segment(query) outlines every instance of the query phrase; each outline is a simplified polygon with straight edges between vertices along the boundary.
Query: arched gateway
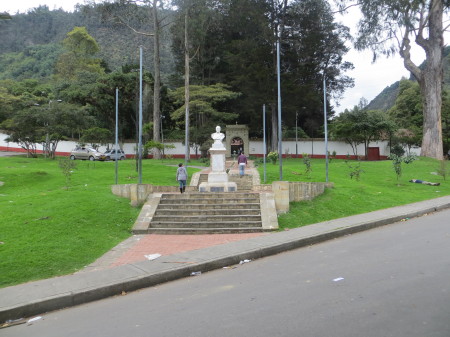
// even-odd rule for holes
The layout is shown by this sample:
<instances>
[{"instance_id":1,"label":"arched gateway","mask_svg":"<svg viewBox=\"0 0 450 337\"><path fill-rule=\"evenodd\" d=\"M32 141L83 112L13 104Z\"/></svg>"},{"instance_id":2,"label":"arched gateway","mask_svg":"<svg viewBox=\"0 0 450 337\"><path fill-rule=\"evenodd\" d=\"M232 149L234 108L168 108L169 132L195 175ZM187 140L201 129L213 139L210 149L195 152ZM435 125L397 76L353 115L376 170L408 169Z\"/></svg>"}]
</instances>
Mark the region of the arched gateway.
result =
<instances>
[{"instance_id":1,"label":"arched gateway","mask_svg":"<svg viewBox=\"0 0 450 337\"><path fill-rule=\"evenodd\" d=\"M237 155L243 150L246 155L249 156L249 133L247 125L227 125L226 128L226 139L225 137L227 151L226 156L228 157L232 157L234 153Z\"/></svg>"}]
</instances>

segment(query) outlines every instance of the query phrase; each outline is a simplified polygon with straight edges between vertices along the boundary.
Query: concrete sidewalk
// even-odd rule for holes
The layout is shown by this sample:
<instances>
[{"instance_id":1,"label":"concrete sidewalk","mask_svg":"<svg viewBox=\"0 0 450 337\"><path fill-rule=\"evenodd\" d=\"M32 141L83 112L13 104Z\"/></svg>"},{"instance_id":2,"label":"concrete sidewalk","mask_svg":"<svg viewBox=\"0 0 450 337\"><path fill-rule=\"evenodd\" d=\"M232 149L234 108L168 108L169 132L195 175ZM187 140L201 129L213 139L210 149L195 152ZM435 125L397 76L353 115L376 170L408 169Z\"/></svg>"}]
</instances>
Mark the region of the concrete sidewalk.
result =
<instances>
[{"instance_id":1,"label":"concrete sidewalk","mask_svg":"<svg viewBox=\"0 0 450 337\"><path fill-rule=\"evenodd\" d=\"M450 208L450 195L440 198L349 217L320 223L287 231L267 234L245 239L177 253L160 257L151 261L141 261L110 268L53 278L0 289L0 323L10 320L18 319L113 296L162 283L190 276L192 272L205 272L224 267L234 265L245 259L255 259L306 246L354 233L440 210Z\"/></svg>"}]
</instances>

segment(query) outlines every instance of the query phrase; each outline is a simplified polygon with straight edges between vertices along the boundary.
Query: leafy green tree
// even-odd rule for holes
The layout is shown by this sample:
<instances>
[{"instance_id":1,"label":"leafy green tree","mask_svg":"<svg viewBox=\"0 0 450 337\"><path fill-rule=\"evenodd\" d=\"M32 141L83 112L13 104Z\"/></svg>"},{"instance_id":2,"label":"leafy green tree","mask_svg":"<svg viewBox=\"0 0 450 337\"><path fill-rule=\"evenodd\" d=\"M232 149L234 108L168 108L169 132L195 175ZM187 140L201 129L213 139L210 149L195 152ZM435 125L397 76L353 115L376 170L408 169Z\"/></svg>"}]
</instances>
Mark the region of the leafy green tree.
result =
<instances>
[{"instance_id":1,"label":"leafy green tree","mask_svg":"<svg viewBox=\"0 0 450 337\"><path fill-rule=\"evenodd\" d=\"M346 111L340 114L330 125L330 135L336 139L342 139L352 147L355 156L357 156L357 146L360 144L364 144L365 150L365 154L367 157L367 149L370 143L371 142L385 138L396 130L396 126L383 112L375 110L369 111L356 106L350 111Z\"/></svg>"},{"instance_id":2,"label":"leafy green tree","mask_svg":"<svg viewBox=\"0 0 450 337\"><path fill-rule=\"evenodd\" d=\"M14 110L14 106L16 106L19 100L19 97L13 95L8 92L7 88L0 86L0 123L11 116Z\"/></svg>"},{"instance_id":3,"label":"leafy green tree","mask_svg":"<svg viewBox=\"0 0 450 337\"><path fill-rule=\"evenodd\" d=\"M444 29L443 18L444 14L450 7L450 2L445 0L402 1L394 0L367 0L355 1L339 0L343 8L349 4L359 5L363 16L359 23L359 30L355 45L359 50L369 48L374 52L374 61L379 54L388 55L398 51L404 62L405 68L411 72L419 84L423 102L423 113L424 119L421 155L443 160L442 120L441 116L442 100ZM411 60L411 46L412 40L425 51L426 61L422 70Z\"/></svg>"},{"instance_id":4,"label":"leafy green tree","mask_svg":"<svg viewBox=\"0 0 450 337\"><path fill-rule=\"evenodd\" d=\"M389 114L401 128L412 129L421 128L423 124L423 113L422 100L418 83L414 81L404 79L400 81L398 94L394 106L389 110ZM420 131L420 137L422 134Z\"/></svg>"},{"instance_id":5,"label":"leafy green tree","mask_svg":"<svg viewBox=\"0 0 450 337\"><path fill-rule=\"evenodd\" d=\"M295 113L299 113L299 123L310 136L323 124L323 74L326 76L326 88L330 98L339 99L346 89L353 86L353 80L344 73L354 68L352 63L344 61L344 57L349 49L345 43L350 37L348 28L334 21L333 14L329 5L326 1L316 0L297 0L290 2L286 12L286 25L282 39L282 62L281 66L282 76L283 116L292 127L295 120ZM328 104L328 117L333 116L333 108Z\"/></svg>"},{"instance_id":6,"label":"leafy green tree","mask_svg":"<svg viewBox=\"0 0 450 337\"><path fill-rule=\"evenodd\" d=\"M239 93L234 92L229 89L229 87L223 84L208 85L210 86L194 85L190 85L191 99L190 103L193 116L193 120L197 114L198 115L196 127L203 127L206 123L210 121L214 124L218 124L222 122L229 122L233 120L237 117L237 114L227 111L225 103L238 97ZM178 121L179 125L183 125L184 109L184 88L181 87L169 92L169 96L173 99L174 103L178 108L171 113L172 120Z\"/></svg>"},{"instance_id":7,"label":"leafy green tree","mask_svg":"<svg viewBox=\"0 0 450 337\"><path fill-rule=\"evenodd\" d=\"M50 101L48 108L46 107L41 108L42 119L44 122L45 130L45 135L42 136L41 142L45 143L46 150L50 158L55 159L55 152L60 141L73 138L74 134L79 134L93 123L92 117L88 116L85 108L78 105L62 102L56 102Z\"/></svg>"},{"instance_id":8,"label":"leafy green tree","mask_svg":"<svg viewBox=\"0 0 450 337\"><path fill-rule=\"evenodd\" d=\"M68 79L73 79L77 76L79 72L85 71L100 74L104 73L101 60L95 56L100 50L100 48L96 41L87 31L86 27L76 27L70 32L69 32L63 42L63 45L67 52L61 55L56 65L56 72L61 78Z\"/></svg>"},{"instance_id":9,"label":"leafy green tree","mask_svg":"<svg viewBox=\"0 0 450 337\"><path fill-rule=\"evenodd\" d=\"M42 115L40 110L37 106L32 108L15 113L13 117L4 121L0 124L0 128L6 131L8 135L7 141L16 143L27 152L27 156L37 157L37 144L40 143L45 133L45 125L42 120Z\"/></svg>"},{"instance_id":10,"label":"leafy green tree","mask_svg":"<svg viewBox=\"0 0 450 337\"><path fill-rule=\"evenodd\" d=\"M91 143L92 148L97 149L101 145L106 145L112 142L113 136L110 130L98 127L93 127L83 131L83 134L80 140L84 143Z\"/></svg>"},{"instance_id":11,"label":"leafy green tree","mask_svg":"<svg viewBox=\"0 0 450 337\"><path fill-rule=\"evenodd\" d=\"M192 125L193 139L195 143L200 145L209 139L212 130L218 125L222 125L236 120L238 114L227 111L227 103L232 100L237 98L240 94L230 90L229 87L223 84L217 84L208 86L190 85L190 107L191 115L190 125ZM178 127L183 127L185 114L184 87L181 87L169 92L169 96L173 99L174 105L178 108L171 113L171 119L177 123Z\"/></svg>"}]
</instances>

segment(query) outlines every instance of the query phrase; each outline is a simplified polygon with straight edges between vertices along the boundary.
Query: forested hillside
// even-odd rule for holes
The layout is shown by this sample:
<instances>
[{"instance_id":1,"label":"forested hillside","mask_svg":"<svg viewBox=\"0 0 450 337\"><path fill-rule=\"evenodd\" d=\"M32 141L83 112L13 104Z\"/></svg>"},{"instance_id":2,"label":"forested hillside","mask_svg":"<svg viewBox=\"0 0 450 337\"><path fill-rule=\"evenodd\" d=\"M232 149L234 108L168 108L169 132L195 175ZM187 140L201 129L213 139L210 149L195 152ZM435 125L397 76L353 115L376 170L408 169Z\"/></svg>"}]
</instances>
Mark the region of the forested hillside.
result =
<instances>
[{"instance_id":1,"label":"forested hillside","mask_svg":"<svg viewBox=\"0 0 450 337\"><path fill-rule=\"evenodd\" d=\"M84 26L100 45L99 57L103 59L110 70L118 70L126 64L139 64L139 46L144 46L144 64L147 69L153 69L153 44L152 37L139 34L134 32L123 24L115 22L112 12L107 12L99 6L82 6L72 13L61 10L51 10L46 6L40 6L25 14L14 15L12 20L0 21L0 46L0 79L13 79L40 78L53 74L53 67L57 58L61 53L61 43L67 33L77 26ZM173 58L171 50L171 38L168 34L173 13L169 11L164 11L165 21L170 24L165 27L162 35L161 62L162 71L167 77L173 70ZM141 18L133 20L133 28L140 32L152 33L151 16L147 8L134 6L135 17Z\"/></svg>"}]
</instances>

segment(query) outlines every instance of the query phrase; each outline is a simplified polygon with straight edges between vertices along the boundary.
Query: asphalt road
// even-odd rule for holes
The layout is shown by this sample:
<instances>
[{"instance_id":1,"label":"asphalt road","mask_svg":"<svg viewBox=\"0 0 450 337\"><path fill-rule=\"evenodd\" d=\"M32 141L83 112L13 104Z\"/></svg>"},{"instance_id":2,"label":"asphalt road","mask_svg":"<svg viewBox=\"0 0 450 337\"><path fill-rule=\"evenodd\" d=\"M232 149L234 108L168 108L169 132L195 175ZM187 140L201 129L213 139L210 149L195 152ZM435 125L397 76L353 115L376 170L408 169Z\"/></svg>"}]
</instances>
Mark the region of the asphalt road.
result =
<instances>
[{"instance_id":1,"label":"asphalt road","mask_svg":"<svg viewBox=\"0 0 450 337\"><path fill-rule=\"evenodd\" d=\"M211 272L121 296L43 315L37 321L0 330L0 336L42 337L91 336L187 336L204 337L221 336L246 337L257 336L378 337L382 336L409 337L450 337L450 209L419 218L398 223L247 263L230 268Z\"/></svg>"}]
</instances>

